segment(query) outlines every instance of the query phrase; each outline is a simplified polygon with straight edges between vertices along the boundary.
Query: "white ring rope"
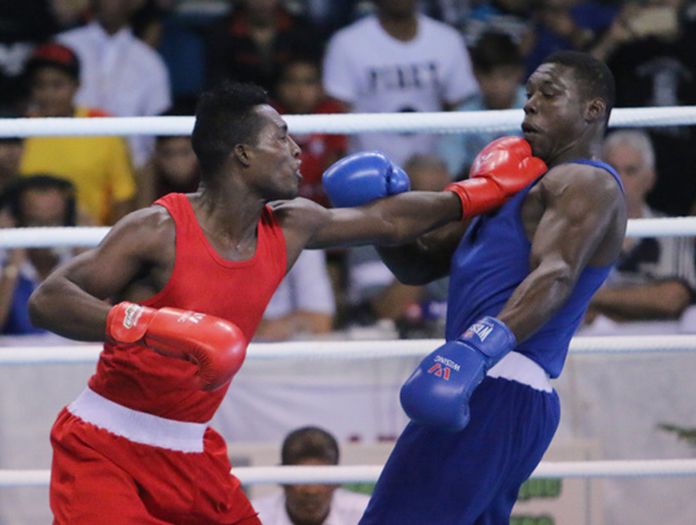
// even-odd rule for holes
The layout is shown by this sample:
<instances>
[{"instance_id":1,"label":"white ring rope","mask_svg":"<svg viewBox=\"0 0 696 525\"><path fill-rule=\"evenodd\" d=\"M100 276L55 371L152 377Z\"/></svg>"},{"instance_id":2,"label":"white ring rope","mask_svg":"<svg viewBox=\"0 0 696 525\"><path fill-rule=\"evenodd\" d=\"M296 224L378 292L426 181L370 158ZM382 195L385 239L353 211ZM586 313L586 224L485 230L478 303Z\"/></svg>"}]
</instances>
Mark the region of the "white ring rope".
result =
<instances>
[{"instance_id":1,"label":"white ring rope","mask_svg":"<svg viewBox=\"0 0 696 525\"><path fill-rule=\"evenodd\" d=\"M636 460L557 462L542 462L532 474L531 478L592 478L657 477L696 476L696 459L672 459L670 460ZM298 483L312 484L321 483L343 483L372 482L376 481L383 467L367 465L365 466L286 466L264 467L243 467L233 468L232 472L243 484ZM49 484L50 470L0 470L0 488L23 487L44 487Z\"/></svg>"},{"instance_id":2,"label":"white ring rope","mask_svg":"<svg viewBox=\"0 0 696 525\"><path fill-rule=\"evenodd\" d=\"M381 113L305 115L284 115L291 133L302 134L315 132L336 134L374 132L425 132L436 133L459 132L501 132L519 130L524 112L520 109L464 112ZM169 117L48 118L32 118L0 119L0 137L58 136L75 135L189 135L193 131L194 117ZM620 108L614 109L608 126L612 127L661 126L690 125L696 124L696 106L671 106L673 107Z\"/></svg>"},{"instance_id":3,"label":"white ring rope","mask_svg":"<svg viewBox=\"0 0 696 525\"><path fill-rule=\"evenodd\" d=\"M404 357L422 357L443 343L442 339L404 339L406 340L350 341L314 341L267 343L253 343L248 347L247 359L256 360L301 359L369 359ZM692 352L696 350L696 335L669 335L647 336L633 336L578 337L571 340L570 352L574 354L606 354L667 353ZM0 347L0 365L51 364L88 364L96 362L102 347L96 344L76 344L72 346L34 346Z\"/></svg>"},{"instance_id":4,"label":"white ring rope","mask_svg":"<svg viewBox=\"0 0 696 525\"><path fill-rule=\"evenodd\" d=\"M626 234L627 237L641 237L639 238L652 237L687 236L696 236L696 217L674 217L670 218L658 218L636 219L629 219Z\"/></svg>"},{"instance_id":5,"label":"white ring rope","mask_svg":"<svg viewBox=\"0 0 696 525\"><path fill-rule=\"evenodd\" d=\"M30 228L14 228L0 229L0 248L21 248L71 247L94 247L107 235L109 227L32 227ZM626 236L631 237L696 236L696 217L676 217L674 218L640 219L629 220Z\"/></svg>"},{"instance_id":6,"label":"white ring rope","mask_svg":"<svg viewBox=\"0 0 696 525\"><path fill-rule=\"evenodd\" d=\"M109 231L109 227L32 227L30 228L14 228L0 229L0 247L7 248L28 248L71 247L94 247L104 238Z\"/></svg>"}]
</instances>

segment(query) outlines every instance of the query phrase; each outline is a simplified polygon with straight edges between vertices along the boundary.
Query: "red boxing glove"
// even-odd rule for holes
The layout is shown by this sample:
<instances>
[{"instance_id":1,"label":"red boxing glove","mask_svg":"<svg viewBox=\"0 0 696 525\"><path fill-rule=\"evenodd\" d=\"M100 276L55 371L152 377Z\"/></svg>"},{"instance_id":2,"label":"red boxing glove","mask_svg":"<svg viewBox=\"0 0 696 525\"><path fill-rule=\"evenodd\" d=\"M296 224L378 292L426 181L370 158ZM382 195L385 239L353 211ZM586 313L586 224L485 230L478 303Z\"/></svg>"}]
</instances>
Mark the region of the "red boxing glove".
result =
<instances>
[{"instance_id":1,"label":"red boxing glove","mask_svg":"<svg viewBox=\"0 0 696 525\"><path fill-rule=\"evenodd\" d=\"M529 143L521 137L510 136L496 139L485 147L476 157L469 173L470 179L448 185L444 190L453 192L460 198L462 209L462 220L496 209L505 203L509 197L521 190L548 170L543 160L533 156Z\"/></svg>"},{"instance_id":2,"label":"red boxing glove","mask_svg":"<svg viewBox=\"0 0 696 525\"><path fill-rule=\"evenodd\" d=\"M128 302L121 302L111 309L107 317L106 335L108 339L117 343L140 343L162 355L192 361L198 364L199 370L196 376L199 388L208 391L214 390L229 382L241 366L245 358L247 342L245 336L235 324L213 316L195 312L166 307L159 310Z\"/></svg>"}]
</instances>

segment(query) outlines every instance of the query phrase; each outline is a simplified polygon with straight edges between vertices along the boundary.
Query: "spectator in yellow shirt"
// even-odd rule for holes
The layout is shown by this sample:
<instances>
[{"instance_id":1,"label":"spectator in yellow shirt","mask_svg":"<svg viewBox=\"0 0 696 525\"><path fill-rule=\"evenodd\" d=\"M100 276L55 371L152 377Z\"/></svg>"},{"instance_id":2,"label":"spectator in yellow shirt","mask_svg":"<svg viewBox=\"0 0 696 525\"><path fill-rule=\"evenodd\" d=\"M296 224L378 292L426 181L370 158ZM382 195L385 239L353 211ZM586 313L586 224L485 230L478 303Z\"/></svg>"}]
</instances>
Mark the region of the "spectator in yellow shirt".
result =
<instances>
[{"instance_id":1,"label":"spectator in yellow shirt","mask_svg":"<svg viewBox=\"0 0 696 525\"><path fill-rule=\"evenodd\" d=\"M69 179L77 189L78 206L98 224L111 224L133 209L132 202L136 190L134 173L125 141L120 137L103 136L97 137L80 137L76 136L54 137L36 136L26 140L20 168L21 173L26 174L40 172L49 173ZM103 111L75 106L74 98L79 86L79 61L72 49L57 43L49 43L36 48L26 65L30 86L30 116L45 117L94 117L107 116Z\"/></svg>"}]
</instances>

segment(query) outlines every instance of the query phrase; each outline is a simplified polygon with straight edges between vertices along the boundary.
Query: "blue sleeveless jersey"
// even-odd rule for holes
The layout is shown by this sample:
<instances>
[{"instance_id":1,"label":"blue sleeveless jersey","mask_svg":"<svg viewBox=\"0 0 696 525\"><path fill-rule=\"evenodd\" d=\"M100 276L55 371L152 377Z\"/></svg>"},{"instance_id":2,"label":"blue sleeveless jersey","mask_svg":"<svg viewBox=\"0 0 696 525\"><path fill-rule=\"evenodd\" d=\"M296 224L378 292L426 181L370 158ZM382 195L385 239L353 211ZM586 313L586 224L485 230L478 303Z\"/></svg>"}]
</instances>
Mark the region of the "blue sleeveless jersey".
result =
<instances>
[{"instance_id":1,"label":"blue sleeveless jersey","mask_svg":"<svg viewBox=\"0 0 696 525\"><path fill-rule=\"evenodd\" d=\"M497 316L516 288L530 273L530 261L531 244L526 236L521 217L521 206L528 193L540 178L511 199L495 213L474 218L454 255L451 264L447 315L446 340L453 340L463 333L471 324L484 316ZM611 265L602 267L586 267L581 274L570 296L557 314L530 337L521 343L516 350L537 362L552 377L558 377L563 367L570 341L583 318L592 296L605 280L611 269ZM604 169L612 175L623 190L619 176L611 166L603 162L583 159L572 162L586 164Z\"/></svg>"}]
</instances>

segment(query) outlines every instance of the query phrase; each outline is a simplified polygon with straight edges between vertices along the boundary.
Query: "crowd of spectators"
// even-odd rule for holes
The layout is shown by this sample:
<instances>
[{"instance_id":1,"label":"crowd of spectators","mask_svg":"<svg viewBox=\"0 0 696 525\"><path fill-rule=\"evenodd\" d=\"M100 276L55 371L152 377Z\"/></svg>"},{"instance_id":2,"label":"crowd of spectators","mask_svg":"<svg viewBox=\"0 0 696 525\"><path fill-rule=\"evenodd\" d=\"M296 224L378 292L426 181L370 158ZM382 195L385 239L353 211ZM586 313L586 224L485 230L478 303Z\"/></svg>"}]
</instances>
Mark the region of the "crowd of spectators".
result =
<instances>
[{"instance_id":1,"label":"crowd of spectators","mask_svg":"<svg viewBox=\"0 0 696 525\"><path fill-rule=\"evenodd\" d=\"M348 112L474 111L519 108L525 103L524 79L548 53L564 48L586 51L607 62L617 79L617 107L695 105L696 96L696 2L689 0L373 0L212 0L205 2L178 0L28 0L0 5L0 118L192 115L199 92L226 78L259 83L271 94L275 108L283 114L322 114ZM0 227L39 225L106 225L172 191L193 192L198 184L198 168L189 137L36 137L0 137ZM421 289L396 283L370 248L303 255L270 305L258 336L269 341L317 335L356 324L391 323L402 336L441 336L447 281ZM303 150L301 196L329 205L321 187L321 174L333 161L352 151L381 150L406 169L414 188L439 190L452 179L464 178L477 151L500 134L361 133L345 136L316 133L293 136ZM602 157L616 166L624 182L632 218L692 214L696 208L696 127L679 126L613 132L608 136ZM602 314L615 320L677 319L694 300L696 265L692 238L627 240L617 272L593 301L587 322ZM72 252L46 249L0 250L0 333L29 333L35 330L21 310L34 286Z\"/></svg>"}]
</instances>

